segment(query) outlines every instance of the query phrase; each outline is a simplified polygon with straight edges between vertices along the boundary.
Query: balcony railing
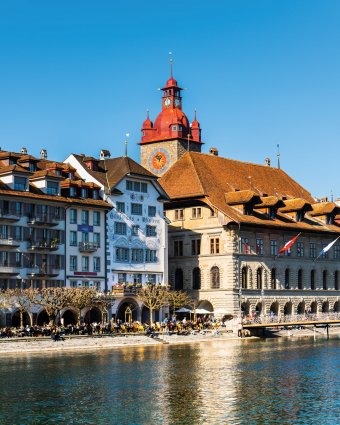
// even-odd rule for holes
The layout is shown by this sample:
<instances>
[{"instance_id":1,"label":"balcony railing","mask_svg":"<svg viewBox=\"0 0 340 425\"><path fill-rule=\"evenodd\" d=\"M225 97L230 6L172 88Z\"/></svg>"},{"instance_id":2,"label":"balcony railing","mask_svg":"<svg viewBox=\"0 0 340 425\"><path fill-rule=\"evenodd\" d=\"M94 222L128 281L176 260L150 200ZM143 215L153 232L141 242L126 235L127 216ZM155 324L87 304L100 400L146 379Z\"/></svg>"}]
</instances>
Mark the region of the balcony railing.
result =
<instances>
[{"instance_id":1,"label":"balcony railing","mask_svg":"<svg viewBox=\"0 0 340 425\"><path fill-rule=\"evenodd\" d=\"M0 209L0 221L5 222L12 222L20 220L20 219L22 215L21 213L15 210L7 209Z\"/></svg>"},{"instance_id":2,"label":"balcony railing","mask_svg":"<svg viewBox=\"0 0 340 425\"><path fill-rule=\"evenodd\" d=\"M27 223L31 225L38 225L53 226L58 225L61 220L61 218L60 217L53 214L30 214L27 219Z\"/></svg>"},{"instance_id":3,"label":"balcony railing","mask_svg":"<svg viewBox=\"0 0 340 425\"><path fill-rule=\"evenodd\" d=\"M28 241L27 248L28 250L33 251L54 251L58 250L59 246L59 244L51 241Z\"/></svg>"},{"instance_id":4,"label":"balcony railing","mask_svg":"<svg viewBox=\"0 0 340 425\"><path fill-rule=\"evenodd\" d=\"M96 252L98 248L99 247L97 243L91 242L80 242L78 245L79 251L82 252Z\"/></svg>"},{"instance_id":5,"label":"balcony railing","mask_svg":"<svg viewBox=\"0 0 340 425\"><path fill-rule=\"evenodd\" d=\"M36 267L28 268L26 273L28 278L39 278L54 277L58 276L61 270L62 269L55 267L57 266L46 266L42 267Z\"/></svg>"},{"instance_id":6,"label":"balcony railing","mask_svg":"<svg viewBox=\"0 0 340 425\"><path fill-rule=\"evenodd\" d=\"M256 324L279 323L285 323L315 321L340 320L340 312L331 312L323 313L311 313L291 315L286 315L282 314L278 316L274 314L268 315L259 315L254 317L248 316L244 317L242 321L245 324Z\"/></svg>"},{"instance_id":7,"label":"balcony railing","mask_svg":"<svg viewBox=\"0 0 340 425\"><path fill-rule=\"evenodd\" d=\"M5 262L0 262L0 276L5 277L18 275L22 266L21 264L12 264Z\"/></svg>"},{"instance_id":8,"label":"balcony railing","mask_svg":"<svg viewBox=\"0 0 340 425\"><path fill-rule=\"evenodd\" d=\"M0 249L1 247L12 248L10 247L15 248L20 246L20 242L16 240L13 240L13 238L0 238Z\"/></svg>"}]
</instances>

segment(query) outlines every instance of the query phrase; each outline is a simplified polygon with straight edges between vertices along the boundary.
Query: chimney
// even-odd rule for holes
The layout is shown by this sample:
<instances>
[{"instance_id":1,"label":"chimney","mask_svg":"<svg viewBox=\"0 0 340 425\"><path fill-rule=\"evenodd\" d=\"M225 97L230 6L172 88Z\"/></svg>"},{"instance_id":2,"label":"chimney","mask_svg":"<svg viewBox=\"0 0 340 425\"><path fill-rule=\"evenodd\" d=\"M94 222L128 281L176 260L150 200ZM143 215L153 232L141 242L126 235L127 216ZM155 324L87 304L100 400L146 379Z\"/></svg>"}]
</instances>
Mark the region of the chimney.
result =
<instances>
[{"instance_id":1,"label":"chimney","mask_svg":"<svg viewBox=\"0 0 340 425\"><path fill-rule=\"evenodd\" d=\"M21 149L21 154L26 155L27 153L27 148L23 147Z\"/></svg>"},{"instance_id":2,"label":"chimney","mask_svg":"<svg viewBox=\"0 0 340 425\"><path fill-rule=\"evenodd\" d=\"M47 159L47 151L48 150L42 149L40 153L40 158L43 159Z\"/></svg>"},{"instance_id":3,"label":"chimney","mask_svg":"<svg viewBox=\"0 0 340 425\"><path fill-rule=\"evenodd\" d=\"M210 147L209 154L211 155L218 156L219 154L219 152L217 148L212 147L211 149Z\"/></svg>"},{"instance_id":4,"label":"chimney","mask_svg":"<svg viewBox=\"0 0 340 425\"><path fill-rule=\"evenodd\" d=\"M110 156L110 151L108 150L101 150L100 155L100 159L103 160L110 158L111 154Z\"/></svg>"},{"instance_id":5,"label":"chimney","mask_svg":"<svg viewBox=\"0 0 340 425\"><path fill-rule=\"evenodd\" d=\"M269 157L266 157L265 160L265 164L266 166L270 166L271 161Z\"/></svg>"}]
</instances>

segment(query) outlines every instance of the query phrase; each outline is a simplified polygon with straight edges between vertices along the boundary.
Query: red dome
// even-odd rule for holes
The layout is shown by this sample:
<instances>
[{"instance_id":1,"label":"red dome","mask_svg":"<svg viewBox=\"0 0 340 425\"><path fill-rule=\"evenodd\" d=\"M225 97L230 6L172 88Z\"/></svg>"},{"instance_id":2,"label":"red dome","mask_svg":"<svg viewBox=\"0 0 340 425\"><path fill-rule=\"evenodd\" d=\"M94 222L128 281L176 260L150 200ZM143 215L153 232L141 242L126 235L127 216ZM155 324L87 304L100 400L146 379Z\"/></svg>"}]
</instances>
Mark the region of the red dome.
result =
<instances>
[{"instance_id":1,"label":"red dome","mask_svg":"<svg viewBox=\"0 0 340 425\"><path fill-rule=\"evenodd\" d=\"M169 87L173 87L178 85L177 81L171 76L168 80L167 79L166 85L167 89Z\"/></svg>"},{"instance_id":2,"label":"red dome","mask_svg":"<svg viewBox=\"0 0 340 425\"><path fill-rule=\"evenodd\" d=\"M150 129L153 128L153 124L151 120L148 118L143 122L142 126L142 130L146 129Z\"/></svg>"},{"instance_id":3,"label":"red dome","mask_svg":"<svg viewBox=\"0 0 340 425\"><path fill-rule=\"evenodd\" d=\"M155 125L154 126L157 130L157 132L164 135L168 132L171 125L181 125L188 130L189 126L189 122L186 116L180 109L176 108L175 109L169 108L171 109L164 109L158 116L155 121Z\"/></svg>"}]
</instances>

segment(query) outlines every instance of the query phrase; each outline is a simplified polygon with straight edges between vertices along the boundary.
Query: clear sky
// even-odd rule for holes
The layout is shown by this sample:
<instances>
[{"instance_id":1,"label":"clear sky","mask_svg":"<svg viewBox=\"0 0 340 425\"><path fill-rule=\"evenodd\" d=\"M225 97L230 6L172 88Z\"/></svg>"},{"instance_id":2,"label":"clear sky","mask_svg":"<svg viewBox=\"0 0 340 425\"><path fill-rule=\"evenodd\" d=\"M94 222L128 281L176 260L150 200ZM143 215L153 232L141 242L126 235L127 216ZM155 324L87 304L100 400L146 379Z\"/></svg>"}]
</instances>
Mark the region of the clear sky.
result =
<instances>
[{"instance_id":1,"label":"clear sky","mask_svg":"<svg viewBox=\"0 0 340 425\"><path fill-rule=\"evenodd\" d=\"M112 156L123 156L125 134L130 132L129 155L139 161L138 140L146 109L150 109L150 118L154 120L161 107L159 87L163 86L169 75L169 51L173 52L175 77L181 86L187 88L183 95L184 110L191 121L195 107L201 125L205 152L212 146L217 147L221 155L236 159L263 164L268 155L276 165L277 144L281 145L281 167L316 196L340 197L339 165L340 109L340 2L336 0L174 0L167 2L157 0L60 0L56 1L36 0L1 0L0 5L0 145L3 150L19 151L24 145L31 154L38 156L41 148L47 149L49 159L64 160L71 152L97 156L102 148L109 149Z\"/></svg>"}]
</instances>

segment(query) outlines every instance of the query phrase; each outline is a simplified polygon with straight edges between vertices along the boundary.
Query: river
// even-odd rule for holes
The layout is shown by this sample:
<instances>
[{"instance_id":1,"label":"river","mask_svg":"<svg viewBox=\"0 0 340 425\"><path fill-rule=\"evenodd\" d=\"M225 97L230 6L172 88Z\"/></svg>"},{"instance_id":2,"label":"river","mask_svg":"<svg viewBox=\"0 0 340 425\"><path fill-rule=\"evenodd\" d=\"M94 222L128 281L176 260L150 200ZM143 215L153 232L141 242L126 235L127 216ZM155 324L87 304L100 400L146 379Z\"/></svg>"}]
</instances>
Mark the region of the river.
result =
<instances>
[{"instance_id":1,"label":"river","mask_svg":"<svg viewBox=\"0 0 340 425\"><path fill-rule=\"evenodd\" d=\"M314 340L309 338L298 340L274 339L199 343L190 345L137 347L79 353L25 354L0 358L0 425L43 424L130 425L171 424L219 424L340 424L340 338Z\"/></svg>"}]
</instances>

